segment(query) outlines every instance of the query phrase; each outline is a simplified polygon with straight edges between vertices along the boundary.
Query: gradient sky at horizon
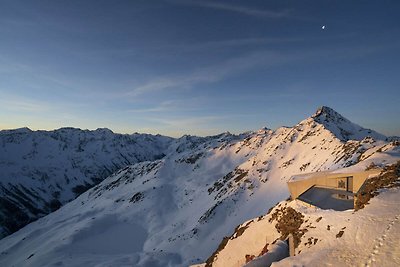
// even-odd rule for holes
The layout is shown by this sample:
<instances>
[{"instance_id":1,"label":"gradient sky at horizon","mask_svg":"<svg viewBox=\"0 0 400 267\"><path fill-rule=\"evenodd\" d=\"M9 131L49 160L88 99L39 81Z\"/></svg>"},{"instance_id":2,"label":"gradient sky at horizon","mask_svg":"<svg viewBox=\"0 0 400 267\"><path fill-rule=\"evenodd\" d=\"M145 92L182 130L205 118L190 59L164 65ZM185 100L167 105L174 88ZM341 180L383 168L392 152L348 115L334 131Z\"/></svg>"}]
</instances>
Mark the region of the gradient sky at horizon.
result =
<instances>
[{"instance_id":1,"label":"gradient sky at horizon","mask_svg":"<svg viewBox=\"0 0 400 267\"><path fill-rule=\"evenodd\" d=\"M388 135L400 135L400 48L400 1L219 1L181 0L147 1L34 1L2 0L0 6L0 129L27 127L34 129L52 129L67 126L92 129L104 127L123 133L144 132L178 136L184 134L209 135L227 131L236 133L267 127L273 129L283 125L291 126L311 115L322 105L329 106L356 123Z\"/></svg>"}]
</instances>

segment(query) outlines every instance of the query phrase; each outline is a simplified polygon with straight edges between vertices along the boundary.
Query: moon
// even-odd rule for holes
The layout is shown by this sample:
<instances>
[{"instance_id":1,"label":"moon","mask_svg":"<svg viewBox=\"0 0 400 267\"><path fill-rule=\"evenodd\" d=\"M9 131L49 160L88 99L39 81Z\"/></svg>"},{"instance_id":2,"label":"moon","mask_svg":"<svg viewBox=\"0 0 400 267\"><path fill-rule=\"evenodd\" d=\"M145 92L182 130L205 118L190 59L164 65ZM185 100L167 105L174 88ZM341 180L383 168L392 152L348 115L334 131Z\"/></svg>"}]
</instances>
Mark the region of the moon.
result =
<instances>
[{"instance_id":1,"label":"moon","mask_svg":"<svg viewBox=\"0 0 400 267\"><path fill-rule=\"evenodd\" d=\"M326 27L324 24L321 28L323 29L321 30L325 30L325 26Z\"/></svg>"}]
</instances>

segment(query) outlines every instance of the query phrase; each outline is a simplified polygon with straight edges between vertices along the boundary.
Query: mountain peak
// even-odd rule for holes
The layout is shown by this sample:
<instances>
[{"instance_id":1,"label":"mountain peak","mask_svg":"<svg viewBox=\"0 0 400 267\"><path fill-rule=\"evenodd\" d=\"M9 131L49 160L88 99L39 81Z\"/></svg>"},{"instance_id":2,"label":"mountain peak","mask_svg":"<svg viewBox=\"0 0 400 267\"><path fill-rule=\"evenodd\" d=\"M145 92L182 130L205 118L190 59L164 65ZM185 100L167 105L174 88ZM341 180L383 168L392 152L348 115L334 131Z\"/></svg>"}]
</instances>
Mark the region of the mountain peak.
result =
<instances>
[{"instance_id":1,"label":"mountain peak","mask_svg":"<svg viewBox=\"0 0 400 267\"><path fill-rule=\"evenodd\" d=\"M325 128L332 132L335 136L344 141L353 140L361 140L368 136L369 136L377 140L385 140L386 136L369 129L366 129L352 122L331 108L326 106L320 106L317 110L311 117L314 121L320 124L324 125Z\"/></svg>"},{"instance_id":2,"label":"mountain peak","mask_svg":"<svg viewBox=\"0 0 400 267\"><path fill-rule=\"evenodd\" d=\"M111 130L107 128L98 128L94 131L98 133L109 134L113 134L115 133Z\"/></svg>"},{"instance_id":3,"label":"mountain peak","mask_svg":"<svg viewBox=\"0 0 400 267\"><path fill-rule=\"evenodd\" d=\"M8 133L14 134L29 133L33 131L30 128L26 127L21 127L23 128L11 129L0 130L0 133L10 134Z\"/></svg>"},{"instance_id":4,"label":"mountain peak","mask_svg":"<svg viewBox=\"0 0 400 267\"><path fill-rule=\"evenodd\" d=\"M333 109L329 107L325 106L322 106L318 108L314 115L312 115L312 118L317 119L328 120L330 119L332 120L349 121Z\"/></svg>"}]
</instances>

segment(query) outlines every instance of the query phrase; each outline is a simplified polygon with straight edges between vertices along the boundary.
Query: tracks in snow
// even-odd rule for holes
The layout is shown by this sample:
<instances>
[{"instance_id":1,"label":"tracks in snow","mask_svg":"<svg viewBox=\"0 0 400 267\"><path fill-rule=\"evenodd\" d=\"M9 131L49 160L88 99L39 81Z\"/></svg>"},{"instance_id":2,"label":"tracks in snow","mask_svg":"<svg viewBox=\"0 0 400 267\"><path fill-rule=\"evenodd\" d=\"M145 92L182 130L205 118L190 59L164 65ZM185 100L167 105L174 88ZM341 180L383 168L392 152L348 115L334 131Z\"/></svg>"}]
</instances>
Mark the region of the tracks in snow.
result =
<instances>
[{"instance_id":1,"label":"tracks in snow","mask_svg":"<svg viewBox=\"0 0 400 267\"><path fill-rule=\"evenodd\" d=\"M386 243L386 240L390 231L395 223L397 223L400 219L400 214L395 216L393 220L392 219L386 227L383 233L380 237L375 240L375 244L372 251L369 256L366 262L367 263L360 265L363 267L369 267L374 263L376 262L377 255L378 255L382 248Z\"/></svg>"}]
</instances>

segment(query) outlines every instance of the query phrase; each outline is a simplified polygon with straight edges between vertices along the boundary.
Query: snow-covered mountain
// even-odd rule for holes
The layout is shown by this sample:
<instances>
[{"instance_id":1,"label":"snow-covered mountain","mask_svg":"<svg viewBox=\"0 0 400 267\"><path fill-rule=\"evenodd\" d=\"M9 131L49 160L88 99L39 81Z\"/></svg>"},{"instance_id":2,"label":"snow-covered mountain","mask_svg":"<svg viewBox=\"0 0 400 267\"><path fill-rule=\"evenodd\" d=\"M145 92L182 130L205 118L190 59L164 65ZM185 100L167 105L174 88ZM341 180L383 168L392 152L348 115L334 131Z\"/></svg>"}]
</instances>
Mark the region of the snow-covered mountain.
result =
<instances>
[{"instance_id":1,"label":"snow-covered mountain","mask_svg":"<svg viewBox=\"0 0 400 267\"><path fill-rule=\"evenodd\" d=\"M73 199L117 170L128 165L143 161L154 160L163 157L172 138L145 134L138 134L128 135L116 134L107 129L98 129L93 131L70 128L63 128L52 131L32 131L26 127L21 129L0 131L0 238L17 230L28 223L55 210L65 203Z\"/></svg>"},{"instance_id":2,"label":"snow-covered mountain","mask_svg":"<svg viewBox=\"0 0 400 267\"><path fill-rule=\"evenodd\" d=\"M224 239L219 248L207 261L207 266L217 267L222 266L265 266L270 260L271 255L263 255L267 249L271 249L275 241L290 233L296 236L295 257L289 257L273 264L274 267L301 266L379 266L400 266L400 248L399 244L400 232L400 208L398 204L400 200L400 146L386 147L385 152L376 153L368 159L350 167L338 170L341 172L363 171L372 162L388 165L381 174L369 180L367 192L372 198L367 201L368 205L363 206L355 212L351 210L343 211L327 210L312 208L296 200L285 200L280 202L267 214L244 222L235 229L235 233ZM246 265L246 261L251 261Z\"/></svg>"},{"instance_id":3,"label":"snow-covered mountain","mask_svg":"<svg viewBox=\"0 0 400 267\"><path fill-rule=\"evenodd\" d=\"M365 129L358 125L351 122L332 109L322 105L312 117L315 121L322 124L337 137L341 140L345 141L353 139L360 140L368 136L369 136L375 139L384 140L387 138L383 135L378 133L370 129Z\"/></svg>"},{"instance_id":4,"label":"snow-covered mountain","mask_svg":"<svg viewBox=\"0 0 400 267\"><path fill-rule=\"evenodd\" d=\"M76 266L122 266L184 266L205 261L217 247L223 238L232 234L236 226L247 220L263 215L278 202L290 196L286 184L292 174L343 168L362 162L372 163L375 156L398 150L398 144L388 142L384 136L353 124L330 108L322 107L312 116L291 127L282 127L275 130L264 129L240 135L224 134L205 138L188 136L172 141L165 157L158 160L138 163L124 168L53 213L30 224L0 241L0 266L53 266L57 265ZM386 164L381 160L375 164Z\"/></svg>"}]
</instances>

